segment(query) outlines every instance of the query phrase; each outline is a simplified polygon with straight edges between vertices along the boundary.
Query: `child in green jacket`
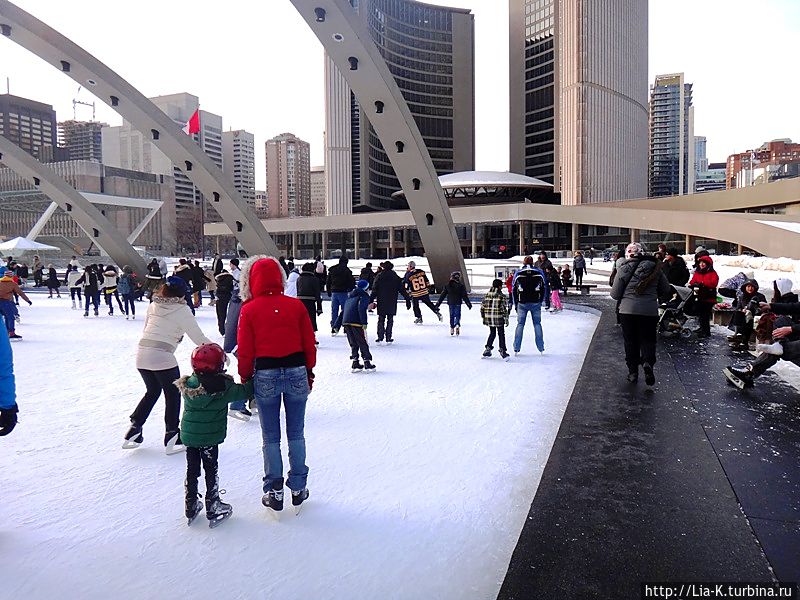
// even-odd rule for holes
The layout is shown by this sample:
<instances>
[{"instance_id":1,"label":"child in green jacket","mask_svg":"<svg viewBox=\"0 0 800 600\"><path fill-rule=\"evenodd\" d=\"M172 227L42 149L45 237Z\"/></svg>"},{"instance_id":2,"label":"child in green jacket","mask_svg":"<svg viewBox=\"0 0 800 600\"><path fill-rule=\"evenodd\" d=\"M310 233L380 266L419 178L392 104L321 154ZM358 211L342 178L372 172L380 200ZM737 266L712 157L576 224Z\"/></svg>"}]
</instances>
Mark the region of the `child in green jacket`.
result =
<instances>
[{"instance_id":1,"label":"child in green jacket","mask_svg":"<svg viewBox=\"0 0 800 600\"><path fill-rule=\"evenodd\" d=\"M224 373L226 355L219 345L211 343L198 346L193 352L191 358L193 373L174 382L184 397L184 411L181 423L181 439L186 448L187 472L185 483L185 513L190 526L202 509L202 504L198 497L198 480L202 463L206 481L206 514L210 527L215 527L232 515L232 506L220 500L218 473L218 447L226 438L228 403L245 400L252 397L254 392L252 381L245 384L236 384L231 376Z\"/></svg>"}]
</instances>

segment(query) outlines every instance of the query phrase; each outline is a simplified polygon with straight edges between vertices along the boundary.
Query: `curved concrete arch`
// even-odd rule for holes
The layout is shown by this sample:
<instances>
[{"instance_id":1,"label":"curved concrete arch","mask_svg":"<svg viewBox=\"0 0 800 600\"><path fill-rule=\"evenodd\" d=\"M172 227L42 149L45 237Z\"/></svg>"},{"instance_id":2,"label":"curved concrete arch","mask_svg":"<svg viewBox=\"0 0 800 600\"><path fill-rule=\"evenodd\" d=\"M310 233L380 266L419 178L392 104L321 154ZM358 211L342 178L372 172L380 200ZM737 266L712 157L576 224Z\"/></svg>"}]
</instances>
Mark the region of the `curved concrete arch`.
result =
<instances>
[{"instance_id":1,"label":"curved concrete arch","mask_svg":"<svg viewBox=\"0 0 800 600\"><path fill-rule=\"evenodd\" d=\"M61 208L70 215L95 243L103 249L117 265L130 265L141 276L146 275L146 264L142 256L138 254L125 237L99 210L68 183L51 169L18 147L4 136L0 135L0 161L19 175L31 181L37 189L46 195Z\"/></svg>"},{"instance_id":2,"label":"curved concrete arch","mask_svg":"<svg viewBox=\"0 0 800 600\"><path fill-rule=\"evenodd\" d=\"M347 0L290 0L318 38L346 80L368 117L388 155L402 187L428 259L433 278L440 286L449 279L449 274L454 270L459 270L466 276L465 264L456 233L452 217L427 148L411 113L395 81L366 28Z\"/></svg>"},{"instance_id":3,"label":"curved concrete arch","mask_svg":"<svg viewBox=\"0 0 800 600\"><path fill-rule=\"evenodd\" d=\"M45 60L83 86L109 105L144 135L150 135L150 141L187 175L216 210L248 253L278 255L277 247L239 193L218 167L180 127L141 93L107 66L66 37L7 0L0 0L0 33Z\"/></svg>"}]
</instances>

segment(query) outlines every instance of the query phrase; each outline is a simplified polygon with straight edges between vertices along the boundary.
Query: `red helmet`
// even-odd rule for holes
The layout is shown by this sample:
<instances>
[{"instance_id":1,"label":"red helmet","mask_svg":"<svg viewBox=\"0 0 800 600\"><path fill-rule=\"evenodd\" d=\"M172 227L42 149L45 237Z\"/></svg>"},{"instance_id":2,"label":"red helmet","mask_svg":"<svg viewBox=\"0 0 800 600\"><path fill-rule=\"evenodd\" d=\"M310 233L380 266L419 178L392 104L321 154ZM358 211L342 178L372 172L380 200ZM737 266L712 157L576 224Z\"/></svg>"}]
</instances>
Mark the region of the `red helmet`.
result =
<instances>
[{"instance_id":1,"label":"red helmet","mask_svg":"<svg viewBox=\"0 0 800 600\"><path fill-rule=\"evenodd\" d=\"M222 347L215 343L198 345L191 354L191 364L194 371L198 373L209 374L214 374L221 373L224 369L226 355Z\"/></svg>"}]
</instances>

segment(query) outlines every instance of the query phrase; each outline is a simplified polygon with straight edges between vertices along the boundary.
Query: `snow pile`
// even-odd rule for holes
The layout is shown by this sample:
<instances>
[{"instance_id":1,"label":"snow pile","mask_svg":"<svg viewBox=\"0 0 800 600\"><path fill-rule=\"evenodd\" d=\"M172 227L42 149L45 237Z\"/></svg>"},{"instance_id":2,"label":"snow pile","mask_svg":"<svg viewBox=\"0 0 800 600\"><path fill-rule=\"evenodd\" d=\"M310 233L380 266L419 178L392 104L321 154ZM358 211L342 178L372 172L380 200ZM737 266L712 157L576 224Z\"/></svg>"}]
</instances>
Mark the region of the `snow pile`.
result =
<instances>
[{"instance_id":1,"label":"snow pile","mask_svg":"<svg viewBox=\"0 0 800 600\"><path fill-rule=\"evenodd\" d=\"M462 336L454 339L424 306L425 325L415 327L401 305L392 346L372 346L377 374L350 374L345 336L321 335L316 383L306 410L310 498L299 518L288 507L276 522L260 504L263 466L259 423L230 420L227 441L220 447L220 481L235 515L220 527L210 531L203 516L189 529L183 516L184 455L166 456L163 450L163 399L157 405L144 429L144 445L136 451L120 450L129 415L145 389L134 367L134 354L147 304L138 303L139 319L127 322L121 316L89 318L69 309L69 299L49 300L36 295L33 307L23 306L19 331L25 339L14 346L21 422L11 436L0 439L3 598L208 598L495 598L501 584L598 318L572 311L543 316L547 353L541 357L533 349L533 333L529 323L521 356L508 362L479 359L488 330L479 323L478 307L464 311ZM217 339L213 309L202 307L197 319L210 338ZM191 344L185 341L177 352L183 373L187 372ZM326 302L320 334L325 332L330 307ZM374 339L374 320L368 333Z\"/></svg>"}]
</instances>

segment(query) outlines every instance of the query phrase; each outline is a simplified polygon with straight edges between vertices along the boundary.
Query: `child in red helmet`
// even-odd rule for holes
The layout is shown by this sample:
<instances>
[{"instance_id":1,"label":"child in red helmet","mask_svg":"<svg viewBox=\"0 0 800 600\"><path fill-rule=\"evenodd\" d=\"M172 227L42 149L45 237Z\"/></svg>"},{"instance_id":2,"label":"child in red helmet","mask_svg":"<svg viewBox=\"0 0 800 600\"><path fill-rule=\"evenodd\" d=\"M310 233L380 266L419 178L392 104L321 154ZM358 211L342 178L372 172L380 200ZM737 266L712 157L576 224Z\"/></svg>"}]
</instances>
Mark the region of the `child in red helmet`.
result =
<instances>
[{"instance_id":1,"label":"child in red helmet","mask_svg":"<svg viewBox=\"0 0 800 600\"><path fill-rule=\"evenodd\" d=\"M187 472L185 483L185 513L190 525L202 509L202 504L198 498L198 480L202 463L206 481L206 516L212 529L232 515L232 506L221 501L218 480L218 447L226 437L228 403L245 400L252 397L254 392L252 381L245 384L236 384L231 376L224 373L227 358L223 350L217 343L199 345L191 355L192 374L179 379L176 383L184 398L184 411L181 423L181 439L186 448Z\"/></svg>"}]
</instances>

